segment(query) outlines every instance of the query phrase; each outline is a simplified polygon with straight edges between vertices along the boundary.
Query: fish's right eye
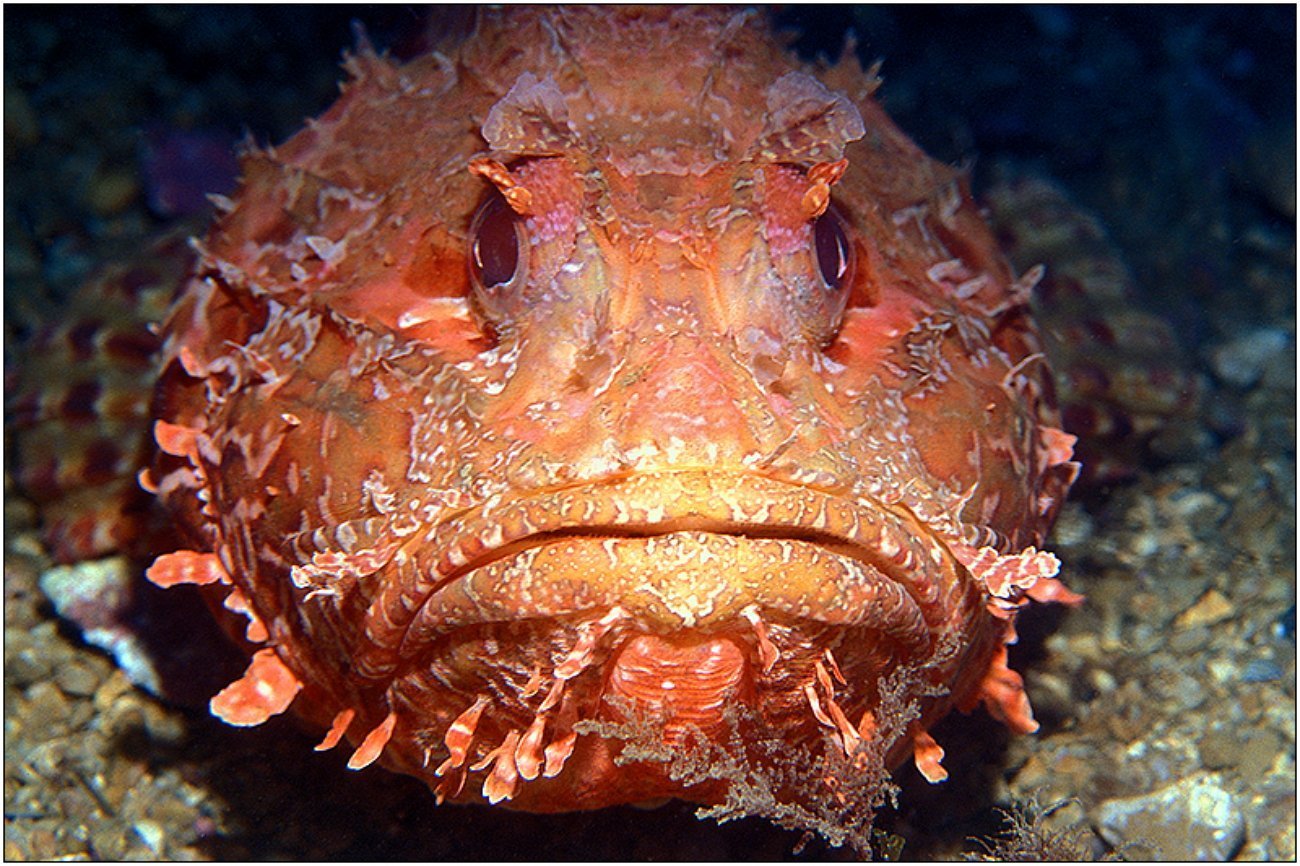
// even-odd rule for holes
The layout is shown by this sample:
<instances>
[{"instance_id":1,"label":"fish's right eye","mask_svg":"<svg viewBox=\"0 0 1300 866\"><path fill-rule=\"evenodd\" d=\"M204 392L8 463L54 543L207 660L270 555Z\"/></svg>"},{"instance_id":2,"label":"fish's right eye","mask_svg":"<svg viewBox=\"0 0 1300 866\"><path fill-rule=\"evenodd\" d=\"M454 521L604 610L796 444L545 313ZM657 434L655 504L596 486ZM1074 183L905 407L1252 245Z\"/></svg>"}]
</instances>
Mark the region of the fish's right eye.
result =
<instances>
[{"instance_id":1,"label":"fish's right eye","mask_svg":"<svg viewBox=\"0 0 1300 866\"><path fill-rule=\"evenodd\" d=\"M837 291L850 279L853 260L853 250L840 217L832 206L814 220L813 235L816 261L822 281L828 290Z\"/></svg>"}]
</instances>

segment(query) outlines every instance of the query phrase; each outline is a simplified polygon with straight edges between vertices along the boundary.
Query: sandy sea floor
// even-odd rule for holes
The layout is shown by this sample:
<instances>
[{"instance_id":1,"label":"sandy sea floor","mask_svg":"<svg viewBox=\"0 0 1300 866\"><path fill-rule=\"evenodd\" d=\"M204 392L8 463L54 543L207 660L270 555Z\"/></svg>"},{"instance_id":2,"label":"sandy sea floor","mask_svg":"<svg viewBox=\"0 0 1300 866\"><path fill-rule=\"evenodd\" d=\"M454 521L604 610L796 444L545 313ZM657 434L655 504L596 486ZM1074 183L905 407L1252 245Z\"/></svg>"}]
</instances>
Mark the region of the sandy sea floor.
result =
<instances>
[{"instance_id":1,"label":"sandy sea floor","mask_svg":"<svg viewBox=\"0 0 1300 866\"><path fill-rule=\"evenodd\" d=\"M1044 804L1072 798L1045 826L1078 826L1084 852L1101 853L1117 841L1128 858L1295 859L1295 11L1294 7L862 9L802 7L783 13L802 51L835 51L850 26L865 60L885 57L883 101L898 122L931 153L952 163L973 158L977 183L997 160L1009 159L1055 178L1106 225L1136 277L1140 304L1169 318L1206 390L1201 410L1136 467L1133 482L1093 490L1068 505L1054 538L1067 584L1089 597L1076 611L1045 610L1024 618L1012 661L1024 674L1043 730L1013 738L981 714L949 717L935 733L948 749L949 783L930 787L902 769L899 809L881 818L880 829L903 839L905 859L951 858L1001 828L997 807L1034 797ZM696 820L687 805L538 817L479 807L436 807L423 785L377 770L349 773L341 753L314 754L315 737L282 718L254 730L230 729L201 711L162 704L132 686L107 658L56 618L36 583L47 562L36 538L36 512L9 483L7 441L5 502L4 785L5 858L350 859L789 859L799 837L752 819L723 826ZM278 142L332 101L340 51L352 43L349 18L362 20L379 46L410 46L419 20L407 7L175 9L138 7L79 10L5 7L5 365L22 360L19 338L104 262L131 250L166 223L149 210L140 142L158 130L216 130ZM844 856L813 843L804 857Z\"/></svg>"}]
</instances>

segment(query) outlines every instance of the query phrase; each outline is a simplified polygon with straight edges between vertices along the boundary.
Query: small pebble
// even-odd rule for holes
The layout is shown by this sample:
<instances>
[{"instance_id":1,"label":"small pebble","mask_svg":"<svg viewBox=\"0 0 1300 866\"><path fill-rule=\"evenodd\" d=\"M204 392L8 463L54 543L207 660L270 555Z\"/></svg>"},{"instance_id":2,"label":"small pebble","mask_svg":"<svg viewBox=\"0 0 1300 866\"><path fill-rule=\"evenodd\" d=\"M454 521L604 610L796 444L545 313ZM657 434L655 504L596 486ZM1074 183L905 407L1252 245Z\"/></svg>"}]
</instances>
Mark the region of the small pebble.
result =
<instances>
[{"instance_id":1,"label":"small pebble","mask_svg":"<svg viewBox=\"0 0 1300 866\"><path fill-rule=\"evenodd\" d=\"M113 171L96 175L87 194L87 203L93 212L101 216L110 216L119 213L132 204L139 192L139 184L134 174L128 171Z\"/></svg>"},{"instance_id":2,"label":"small pebble","mask_svg":"<svg viewBox=\"0 0 1300 866\"><path fill-rule=\"evenodd\" d=\"M1268 729L1260 729L1250 734L1241 748L1241 755L1237 765L1244 779L1258 779L1269 772L1279 754L1283 753L1283 746L1278 733Z\"/></svg>"},{"instance_id":3,"label":"small pebble","mask_svg":"<svg viewBox=\"0 0 1300 866\"><path fill-rule=\"evenodd\" d=\"M5 516L5 525L19 527L33 525L37 519L37 511L32 503L14 496L9 496L7 490L3 505ZM6 269L10 263L6 261Z\"/></svg>"},{"instance_id":4,"label":"small pebble","mask_svg":"<svg viewBox=\"0 0 1300 866\"><path fill-rule=\"evenodd\" d=\"M1217 658L1210 660L1207 664L1207 669L1216 682L1222 684L1227 684L1240 679L1240 668L1233 662L1227 659Z\"/></svg>"},{"instance_id":5,"label":"small pebble","mask_svg":"<svg viewBox=\"0 0 1300 866\"><path fill-rule=\"evenodd\" d=\"M1099 692L1103 694L1115 691L1118 686L1118 683L1114 675L1105 669L1097 668L1089 672L1089 683Z\"/></svg>"},{"instance_id":6,"label":"small pebble","mask_svg":"<svg viewBox=\"0 0 1300 866\"><path fill-rule=\"evenodd\" d=\"M1240 737L1225 726L1210 730L1202 737L1198 745L1202 766L1211 770L1229 769L1237 766L1241 750Z\"/></svg>"},{"instance_id":7,"label":"small pebble","mask_svg":"<svg viewBox=\"0 0 1300 866\"><path fill-rule=\"evenodd\" d=\"M1168 500L1174 514L1189 525L1199 534L1209 534L1226 515L1229 511L1228 505L1212 494L1205 491L1188 489L1175 492Z\"/></svg>"},{"instance_id":8,"label":"small pebble","mask_svg":"<svg viewBox=\"0 0 1300 866\"><path fill-rule=\"evenodd\" d=\"M118 699L131 693L135 687L120 669L115 669L102 683L94 695L94 705L98 711L104 712L117 705Z\"/></svg>"},{"instance_id":9,"label":"small pebble","mask_svg":"<svg viewBox=\"0 0 1300 866\"><path fill-rule=\"evenodd\" d=\"M1288 348L1292 340L1285 330L1273 327L1266 327L1253 330L1215 348L1211 354L1211 365L1216 375L1227 384L1246 389L1257 381L1266 369L1278 359Z\"/></svg>"},{"instance_id":10,"label":"small pebble","mask_svg":"<svg viewBox=\"0 0 1300 866\"><path fill-rule=\"evenodd\" d=\"M128 848L128 839L120 822L115 820L109 820L97 824L93 827L89 840L93 850L94 858L100 860L123 860Z\"/></svg>"},{"instance_id":11,"label":"small pebble","mask_svg":"<svg viewBox=\"0 0 1300 866\"><path fill-rule=\"evenodd\" d=\"M1080 547L1086 544L1092 537L1094 530L1093 521L1084 509L1075 502L1067 502L1054 526L1052 536L1055 543L1063 547Z\"/></svg>"},{"instance_id":12,"label":"small pebble","mask_svg":"<svg viewBox=\"0 0 1300 866\"><path fill-rule=\"evenodd\" d=\"M78 697L93 695L98 688L102 680L102 676L88 665L80 663L73 663L62 667L56 672L55 679L60 688L69 695Z\"/></svg>"},{"instance_id":13,"label":"small pebble","mask_svg":"<svg viewBox=\"0 0 1300 866\"><path fill-rule=\"evenodd\" d=\"M53 671L48 659L36 649L22 649L12 654L9 653L10 645L10 633L7 628L5 635L6 660L5 669L6 681L20 688L24 688L47 678Z\"/></svg>"},{"instance_id":14,"label":"small pebble","mask_svg":"<svg viewBox=\"0 0 1300 866\"><path fill-rule=\"evenodd\" d=\"M1098 808L1099 832L1113 846L1125 846L1124 856L1128 859L1154 859L1180 861L1227 861L1240 849L1245 839L1245 822L1232 795L1224 789L1218 776L1211 774L1184 779L1145 795L1107 800Z\"/></svg>"},{"instance_id":15,"label":"small pebble","mask_svg":"<svg viewBox=\"0 0 1300 866\"><path fill-rule=\"evenodd\" d=\"M1274 661L1266 659L1255 659L1248 663L1242 672L1242 681L1248 683L1256 683L1273 681L1281 679L1283 671Z\"/></svg>"},{"instance_id":16,"label":"small pebble","mask_svg":"<svg viewBox=\"0 0 1300 866\"><path fill-rule=\"evenodd\" d=\"M34 684L27 690L26 697L25 715L30 723L40 723L52 734L62 729L69 713L70 705L65 695L55 684L48 682L39 682Z\"/></svg>"},{"instance_id":17,"label":"small pebble","mask_svg":"<svg viewBox=\"0 0 1300 866\"><path fill-rule=\"evenodd\" d=\"M144 843L154 856L162 857L165 836L163 828L151 820L142 820L136 822L133 827L135 833Z\"/></svg>"},{"instance_id":18,"label":"small pebble","mask_svg":"<svg viewBox=\"0 0 1300 866\"><path fill-rule=\"evenodd\" d=\"M183 717L176 713L168 711L156 703L147 701L144 705L144 721L145 729L150 739L161 744L176 745L182 743L186 735L186 729Z\"/></svg>"},{"instance_id":19,"label":"small pebble","mask_svg":"<svg viewBox=\"0 0 1300 866\"><path fill-rule=\"evenodd\" d=\"M1280 639L1294 639L1296 633L1297 611L1294 602L1286 611L1275 620L1273 628L1274 636Z\"/></svg>"},{"instance_id":20,"label":"small pebble","mask_svg":"<svg viewBox=\"0 0 1300 866\"><path fill-rule=\"evenodd\" d=\"M25 92L16 86L6 85L4 89L3 103L4 109L4 134L6 146L25 146L33 144L40 139L40 129L36 115Z\"/></svg>"},{"instance_id":21,"label":"small pebble","mask_svg":"<svg viewBox=\"0 0 1300 866\"><path fill-rule=\"evenodd\" d=\"M1234 614L1235 609L1231 602L1221 593L1216 589L1211 588L1191 607L1179 614L1175 621L1175 627L1183 629L1216 623L1228 618Z\"/></svg>"},{"instance_id":22,"label":"small pebble","mask_svg":"<svg viewBox=\"0 0 1300 866\"><path fill-rule=\"evenodd\" d=\"M1159 533L1154 531L1146 531L1134 535L1130 542L1130 549L1138 558L1147 558L1159 551L1161 546L1161 537Z\"/></svg>"}]
</instances>

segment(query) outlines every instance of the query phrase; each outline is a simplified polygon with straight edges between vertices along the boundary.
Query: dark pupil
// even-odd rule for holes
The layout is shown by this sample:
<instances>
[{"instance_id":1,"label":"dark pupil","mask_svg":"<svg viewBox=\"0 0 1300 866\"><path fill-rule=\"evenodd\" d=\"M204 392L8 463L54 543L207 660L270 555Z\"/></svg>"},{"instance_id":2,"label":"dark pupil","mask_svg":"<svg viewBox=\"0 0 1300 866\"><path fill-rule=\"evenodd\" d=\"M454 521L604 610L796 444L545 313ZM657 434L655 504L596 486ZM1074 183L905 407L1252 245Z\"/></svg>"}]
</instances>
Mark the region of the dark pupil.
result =
<instances>
[{"instance_id":1,"label":"dark pupil","mask_svg":"<svg viewBox=\"0 0 1300 866\"><path fill-rule=\"evenodd\" d=\"M486 287L494 287L508 283L514 278L518 264L519 252L514 213L501 199L495 198L486 205L476 228L476 232L472 242L473 265L477 272L480 282Z\"/></svg>"},{"instance_id":2,"label":"dark pupil","mask_svg":"<svg viewBox=\"0 0 1300 866\"><path fill-rule=\"evenodd\" d=\"M829 210L816 219L814 226L814 238L818 264L823 281L830 289L839 289L848 269L848 240L838 218L833 212Z\"/></svg>"}]
</instances>

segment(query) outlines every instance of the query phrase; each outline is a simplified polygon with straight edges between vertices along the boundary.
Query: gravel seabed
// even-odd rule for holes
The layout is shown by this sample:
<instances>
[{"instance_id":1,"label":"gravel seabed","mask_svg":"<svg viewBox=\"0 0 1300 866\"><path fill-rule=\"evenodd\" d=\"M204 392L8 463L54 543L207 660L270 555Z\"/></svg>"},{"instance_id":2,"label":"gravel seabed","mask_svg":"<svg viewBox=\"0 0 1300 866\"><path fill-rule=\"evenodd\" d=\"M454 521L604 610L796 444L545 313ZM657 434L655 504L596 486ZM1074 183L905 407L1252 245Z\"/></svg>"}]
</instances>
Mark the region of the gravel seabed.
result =
<instances>
[{"instance_id":1,"label":"gravel seabed","mask_svg":"<svg viewBox=\"0 0 1300 866\"><path fill-rule=\"evenodd\" d=\"M905 840L904 859L950 859L1001 828L996 808L1017 799L1074 800L1047 819L1051 828L1077 823L1092 854L1116 845L1129 858L1295 859L1295 10L1291 7L1104 9L1080 7L858 9L791 9L783 20L801 32L800 51L834 51L846 27L855 28L864 58L885 57L883 100L897 121L934 155L955 162L974 157L976 177L997 158L1012 158L1054 177L1104 221L1137 277L1141 303L1170 317L1207 389L1201 411L1139 467L1133 482L1091 491L1069 504L1053 539L1067 584L1089 597L1076 611L1046 609L1024 618L1012 661L1023 672L1043 730L1012 738L981 714L949 717L935 733L948 750L949 783L930 787L902 769L900 808L879 826ZM542 817L476 807L438 807L422 785L378 770L347 772L342 754L312 752L315 737L283 717L252 731L229 728L199 710L164 705L139 690L55 616L36 583L48 563L35 534L36 514L5 476L4 785L6 859L787 859L799 837L755 820L720 826L695 820L688 805ZM19 338L100 264L133 249L164 224L148 210L138 155L144 129L214 128L278 142L333 99L340 50L352 43L349 18L364 21L377 45L408 45L419 17L406 8L99 8L79 11L7 6L5 14L5 363L21 358ZM803 857L843 856L813 843Z\"/></svg>"}]
</instances>

